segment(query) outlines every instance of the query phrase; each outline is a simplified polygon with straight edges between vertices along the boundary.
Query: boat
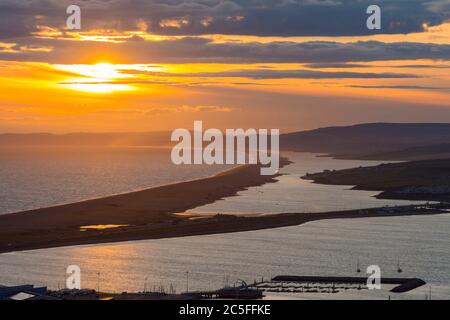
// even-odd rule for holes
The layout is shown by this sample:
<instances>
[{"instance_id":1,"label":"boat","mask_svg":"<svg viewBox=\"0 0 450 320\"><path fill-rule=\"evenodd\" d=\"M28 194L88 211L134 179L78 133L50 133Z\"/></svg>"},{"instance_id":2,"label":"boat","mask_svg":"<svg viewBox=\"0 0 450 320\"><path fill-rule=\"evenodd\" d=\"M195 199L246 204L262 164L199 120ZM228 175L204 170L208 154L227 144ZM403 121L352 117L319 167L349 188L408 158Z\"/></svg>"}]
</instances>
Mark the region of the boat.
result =
<instances>
[{"instance_id":1,"label":"boat","mask_svg":"<svg viewBox=\"0 0 450 320\"><path fill-rule=\"evenodd\" d=\"M243 280L239 280L240 285L236 285L232 287L226 287L217 291L216 293L218 298L227 299L258 299L263 298L263 291L258 289L250 288L248 286Z\"/></svg>"}]
</instances>

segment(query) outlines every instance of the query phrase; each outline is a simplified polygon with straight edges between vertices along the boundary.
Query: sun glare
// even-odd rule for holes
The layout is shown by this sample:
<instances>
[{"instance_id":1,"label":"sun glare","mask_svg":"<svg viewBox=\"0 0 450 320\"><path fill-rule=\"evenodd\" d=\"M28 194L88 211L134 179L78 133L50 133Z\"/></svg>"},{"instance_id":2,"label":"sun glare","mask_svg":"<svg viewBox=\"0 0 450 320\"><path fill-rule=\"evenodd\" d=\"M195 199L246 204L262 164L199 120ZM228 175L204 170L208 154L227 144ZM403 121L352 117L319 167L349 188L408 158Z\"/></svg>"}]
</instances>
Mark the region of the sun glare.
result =
<instances>
[{"instance_id":1,"label":"sun glare","mask_svg":"<svg viewBox=\"0 0 450 320\"><path fill-rule=\"evenodd\" d=\"M71 78L61 84L68 88L84 92L99 93L111 93L117 91L130 90L133 88L127 84L117 83L117 79L128 77L125 75L120 73L115 65L108 63L99 63L92 65L56 65L58 69L81 75L79 78Z\"/></svg>"}]
</instances>

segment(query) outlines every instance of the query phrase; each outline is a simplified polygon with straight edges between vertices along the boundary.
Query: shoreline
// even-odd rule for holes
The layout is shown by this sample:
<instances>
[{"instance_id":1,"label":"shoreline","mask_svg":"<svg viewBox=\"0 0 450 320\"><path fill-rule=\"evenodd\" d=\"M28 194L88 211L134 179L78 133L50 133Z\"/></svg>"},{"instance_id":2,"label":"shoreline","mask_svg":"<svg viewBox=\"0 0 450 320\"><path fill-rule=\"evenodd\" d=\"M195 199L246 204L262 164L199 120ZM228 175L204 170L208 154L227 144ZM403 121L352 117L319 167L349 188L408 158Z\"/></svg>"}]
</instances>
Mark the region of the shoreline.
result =
<instances>
[{"instance_id":1,"label":"shoreline","mask_svg":"<svg viewBox=\"0 0 450 320\"><path fill-rule=\"evenodd\" d=\"M178 224L187 218L178 217L176 213L184 212L199 206L205 205L226 197L234 196L239 192L248 188L274 182L280 174L269 176L260 176L260 165L242 165L209 177L192 180L121 194L87 200L79 202L0 215L0 253L14 251L19 248L40 247L44 243L53 246L49 243L71 242L75 239L81 240L92 237L92 231L85 232L80 231L80 227L84 226L107 225L128 225L133 228L160 228ZM107 232L103 230L94 230L96 236L104 237ZM280 158L280 168L290 163L288 159Z\"/></svg>"},{"instance_id":2,"label":"shoreline","mask_svg":"<svg viewBox=\"0 0 450 320\"><path fill-rule=\"evenodd\" d=\"M252 231L285 227L296 226L315 221L335 219L347 219L414 216L449 214L448 208L427 208L419 206L405 206L397 207L397 211L387 210L383 207L377 208L327 212L319 213L284 213L260 216L251 216L217 215L213 217L193 220L187 219L180 219L175 222L170 222L137 226L128 226L117 228L98 230L93 229L75 233L71 232L58 232L57 237L40 234L31 234L15 244L8 246L0 245L0 254L4 253L69 246L103 244L132 241L183 237Z\"/></svg>"},{"instance_id":3,"label":"shoreline","mask_svg":"<svg viewBox=\"0 0 450 320\"><path fill-rule=\"evenodd\" d=\"M346 169L336 170L325 170L321 172L308 173L300 178L314 182L312 183L327 185L339 185L350 186L354 190L361 190L378 192L375 198L379 199L404 200L450 202L450 181L449 176L450 170L449 159L434 159L427 160L386 163L370 166L363 166Z\"/></svg>"},{"instance_id":4,"label":"shoreline","mask_svg":"<svg viewBox=\"0 0 450 320\"><path fill-rule=\"evenodd\" d=\"M327 219L334 219L409 216L414 215L445 214L450 207L431 206L427 208L423 205L398 207L394 209L376 208L316 213L283 213L267 215L259 214L248 216L240 216L219 214L193 219L189 211L196 207L214 202L225 197L234 196L240 191L252 187L274 182L280 174L269 176L260 176L260 165L242 165L209 177L192 180L136 191L68 204L2 215L0 217L0 253L67 246L168 238L238 232L267 229L300 225L309 222ZM281 158L280 168L290 163L287 158ZM97 228L105 225L111 227L105 228ZM188 214L180 215L181 211Z\"/></svg>"}]
</instances>

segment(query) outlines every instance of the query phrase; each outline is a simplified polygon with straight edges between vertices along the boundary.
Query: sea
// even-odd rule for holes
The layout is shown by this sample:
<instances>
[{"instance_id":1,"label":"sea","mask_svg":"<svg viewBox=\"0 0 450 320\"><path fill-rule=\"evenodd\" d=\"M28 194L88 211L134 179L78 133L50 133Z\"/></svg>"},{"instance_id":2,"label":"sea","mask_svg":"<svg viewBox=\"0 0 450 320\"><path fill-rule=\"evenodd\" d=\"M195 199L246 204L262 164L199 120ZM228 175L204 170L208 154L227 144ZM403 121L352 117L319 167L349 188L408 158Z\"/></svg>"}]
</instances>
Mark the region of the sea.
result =
<instances>
[{"instance_id":1,"label":"sea","mask_svg":"<svg viewBox=\"0 0 450 320\"><path fill-rule=\"evenodd\" d=\"M243 280L249 283L282 275L359 276L364 275L368 266L378 264L384 277L415 277L423 279L428 284L405 294L392 294L385 285L379 290L347 290L336 293L266 293L267 299L410 299L450 299L450 214L439 215L314 221L303 225L265 230L167 239L134 241L44 249L0 254L0 285L32 284L56 289L65 287L67 266L76 265L80 266L82 287L111 292L158 290L182 292L186 291L216 289ZM65 148L9 149L0 151L0 214L89 199L209 176L231 168L227 166L209 166L205 165L175 166L170 162L170 149L130 148L77 149ZM323 211L402 205L414 203L409 201L378 200L374 197L378 192L353 190L351 186L327 186L300 179L307 172L375 165L380 161L339 160L317 154L289 152L285 154L293 163L283 168L276 182L242 191L238 194L192 210L200 214L269 214L287 212L308 212L312 214Z\"/></svg>"}]
</instances>

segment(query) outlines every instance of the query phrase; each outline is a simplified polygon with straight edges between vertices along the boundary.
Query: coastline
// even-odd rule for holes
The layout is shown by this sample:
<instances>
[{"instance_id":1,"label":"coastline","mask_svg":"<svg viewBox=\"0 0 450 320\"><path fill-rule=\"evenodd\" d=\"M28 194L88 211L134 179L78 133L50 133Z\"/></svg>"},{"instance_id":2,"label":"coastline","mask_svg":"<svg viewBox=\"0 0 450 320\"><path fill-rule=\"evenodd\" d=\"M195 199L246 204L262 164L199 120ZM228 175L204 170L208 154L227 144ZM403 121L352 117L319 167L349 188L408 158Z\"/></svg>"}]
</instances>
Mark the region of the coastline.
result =
<instances>
[{"instance_id":1,"label":"coastline","mask_svg":"<svg viewBox=\"0 0 450 320\"><path fill-rule=\"evenodd\" d=\"M186 181L153 188L63 205L3 215L0 216L0 253L66 246L178 237L224 233L248 231L293 226L324 219L337 219L442 214L447 212L438 207L426 208L407 206L397 210L385 210L381 208L313 213L282 213L270 215L237 216L219 214L207 217L189 215L189 210L199 206L214 202L222 198L236 195L238 191L276 181L275 178L281 174L270 176L260 176L260 165L243 165L209 177ZM285 158L281 158L281 167L291 163ZM181 211L187 214L181 215ZM100 226L105 228L95 228Z\"/></svg>"},{"instance_id":2,"label":"coastline","mask_svg":"<svg viewBox=\"0 0 450 320\"><path fill-rule=\"evenodd\" d=\"M397 162L372 166L364 166L340 170L325 170L321 172L309 173L300 178L314 183L328 185L340 185L351 186L355 190L375 191L379 192L375 197L379 199L402 200L435 201L450 202L450 181L449 176L450 170L449 159L434 159L428 160Z\"/></svg>"},{"instance_id":3,"label":"coastline","mask_svg":"<svg viewBox=\"0 0 450 320\"><path fill-rule=\"evenodd\" d=\"M46 247L50 247L54 244L81 241L86 238L91 238L93 234L99 237L104 237L110 230L98 230L80 231L80 227L98 225L127 225L133 228L166 228L187 219L176 215L176 213L184 212L199 206L212 203L222 198L236 195L240 191L267 183L276 182L275 178L280 175L264 176L260 175L260 165L243 165L209 177L176 183L148 189L56 206L0 215L0 253L28 248L42 247L42 243L47 243ZM280 168L290 163L286 158L281 158Z\"/></svg>"},{"instance_id":4,"label":"coastline","mask_svg":"<svg viewBox=\"0 0 450 320\"><path fill-rule=\"evenodd\" d=\"M76 230L57 230L53 233L32 232L26 235L22 234L17 236L14 244L6 245L1 241L0 254L10 252L70 246L119 242L169 238L249 231L295 226L315 221L333 219L348 219L390 217L428 215L449 214L448 210L433 208L425 208L405 206L398 210L383 210L386 208L376 208L361 210L353 210L317 213L284 213L260 216L249 216L218 215L213 217L193 220L183 219L161 223L100 230L87 230L83 232Z\"/></svg>"}]
</instances>

